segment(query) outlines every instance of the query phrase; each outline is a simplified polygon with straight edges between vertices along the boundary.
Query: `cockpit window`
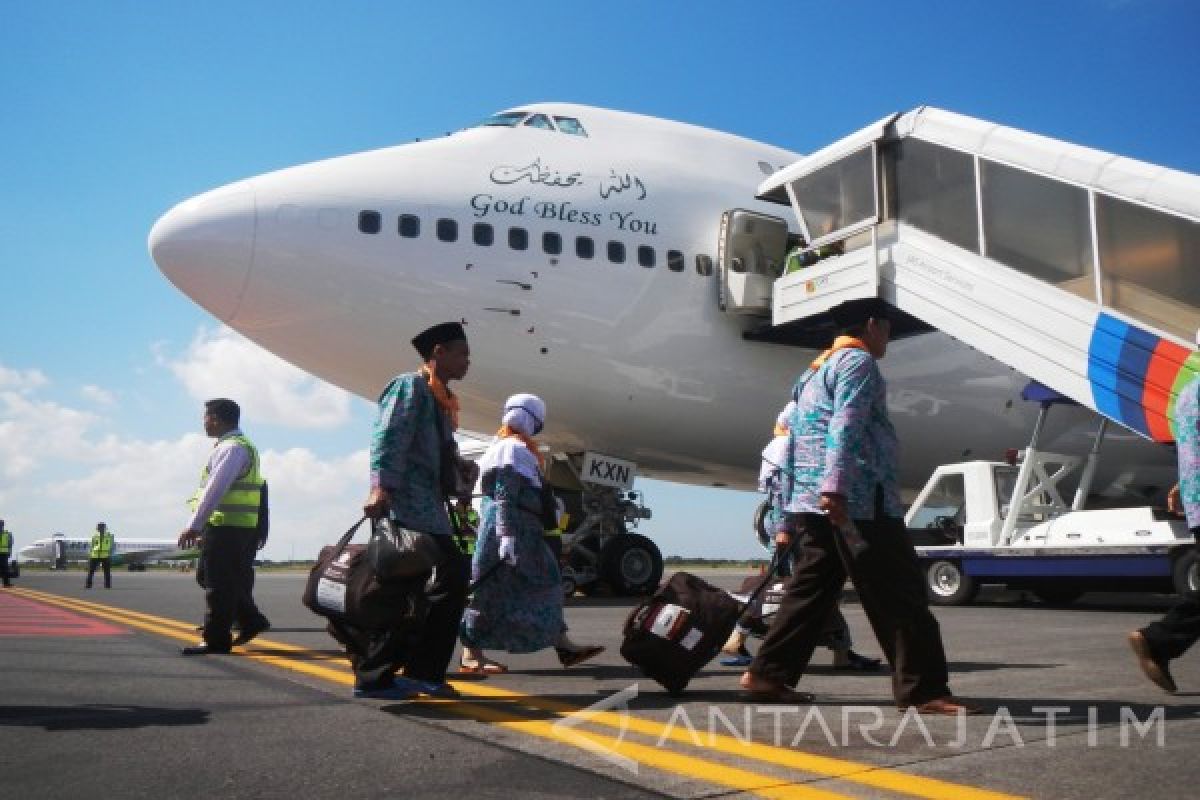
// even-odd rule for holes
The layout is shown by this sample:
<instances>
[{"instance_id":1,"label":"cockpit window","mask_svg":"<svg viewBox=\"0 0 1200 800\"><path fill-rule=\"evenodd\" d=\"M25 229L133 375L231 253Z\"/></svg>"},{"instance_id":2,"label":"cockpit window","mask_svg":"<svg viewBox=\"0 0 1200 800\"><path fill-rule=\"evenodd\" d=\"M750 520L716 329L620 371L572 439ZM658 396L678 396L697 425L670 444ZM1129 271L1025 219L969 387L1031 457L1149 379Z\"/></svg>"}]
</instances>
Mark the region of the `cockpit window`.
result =
<instances>
[{"instance_id":1,"label":"cockpit window","mask_svg":"<svg viewBox=\"0 0 1200 800\"><path fill-rule=\"evenodd\" d=\"M555 116L554 119L560 131L572 135L587 136L586 131L578 119L570 117L560 116Z\"/></svg>"},{"instance_id":2,"label":"cockpit window","mask_svg":"<svg viewBox=\"0 0 1200 800\"><path fill-rule=\"evenodd\" d=\"M554 130L554 126L546 115L542 114L533 114L524 124L525 126L548 130Z\"/></svg>"},{"instance_id":3,"label":"cockpit window","mask_svg":"<svg viewBox=\"0 0 1200 800\"><path fill-rule=\"evenodd\" d=\"M528 112L520 111L513 111L511 112L501 112L493 115L479 124L480 127L488 126L511 127L517 126L528 114Z\"/></svg>"}]
</instances>

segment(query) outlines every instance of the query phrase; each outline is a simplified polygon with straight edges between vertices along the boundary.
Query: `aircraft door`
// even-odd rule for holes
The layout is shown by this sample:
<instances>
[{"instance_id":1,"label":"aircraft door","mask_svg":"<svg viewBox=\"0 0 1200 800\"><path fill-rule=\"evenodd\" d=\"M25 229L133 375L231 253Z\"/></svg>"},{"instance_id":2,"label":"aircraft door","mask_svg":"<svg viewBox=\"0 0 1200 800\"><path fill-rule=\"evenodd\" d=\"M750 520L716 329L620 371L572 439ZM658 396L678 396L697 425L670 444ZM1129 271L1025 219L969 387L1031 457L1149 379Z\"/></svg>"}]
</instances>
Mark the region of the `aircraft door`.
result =
<instances>
[{"instance_id":1,"label":"aircraft door","mask_svg":"<svg viewBox=\"0 0 1200 800\"><path fill-rule=\"evenodd\" d=\"M772 313L772 290L775 280L781 276L788 243L788 227L784 219L746 210L736 209L722 214L721 233L718 245L718 261L721 310L740 314L768 316Z\"/></svg>"}]
</instances>

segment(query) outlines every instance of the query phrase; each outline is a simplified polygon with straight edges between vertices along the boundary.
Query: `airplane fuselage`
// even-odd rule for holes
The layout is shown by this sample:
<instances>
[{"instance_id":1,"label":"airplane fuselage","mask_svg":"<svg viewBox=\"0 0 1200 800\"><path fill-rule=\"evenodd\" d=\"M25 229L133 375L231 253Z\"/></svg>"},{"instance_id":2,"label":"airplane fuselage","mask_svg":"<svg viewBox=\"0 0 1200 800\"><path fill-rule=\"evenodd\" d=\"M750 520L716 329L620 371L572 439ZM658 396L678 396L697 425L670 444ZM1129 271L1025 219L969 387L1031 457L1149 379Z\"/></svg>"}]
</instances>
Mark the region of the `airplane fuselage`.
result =
<instances>
[{"instance_id":1,"label":"airplane fuselage","mask_svg":"<svg viewBox=\"0 0 1200 800\"><path fill-rule=\"evenodd\" d=\"M798 154L722 133L658 119L568 104L532 104L523 110L580 119L588 136L530 127L475 127L439 139L357 154L261 175L188 200L161 218L151 235L151 251L168 278L211 313L262 346L327 381L372 400L393 374L418 365L408 339L433 322L459 318L466 323L472 351L471 372L460 385L464 428L488 433L497 426L504 398L513 392L536 391L548 404L545 442L558 451L596 449L638 462L642 474L695 484L753 485L760 451L795 379L815 354L813 350L746 340L742 334L765 320L721 311L715 263L722 213L736 207L789 218L789 209L753 198L764 175L797 159ZM1026 442L1037 410L1018 399L1025 377L935 332L895 342L882 366L889 381L889 406L902 439L905 486L919 487L936 464L976 457L993 458ZM1047 446L1082 453L1089 444L1084 414L1067 411L1048 432ZM1120 462L1147 462L1169 482L1169 460L1132 436L1109 436Z\"/></svg>"}]
</instances>

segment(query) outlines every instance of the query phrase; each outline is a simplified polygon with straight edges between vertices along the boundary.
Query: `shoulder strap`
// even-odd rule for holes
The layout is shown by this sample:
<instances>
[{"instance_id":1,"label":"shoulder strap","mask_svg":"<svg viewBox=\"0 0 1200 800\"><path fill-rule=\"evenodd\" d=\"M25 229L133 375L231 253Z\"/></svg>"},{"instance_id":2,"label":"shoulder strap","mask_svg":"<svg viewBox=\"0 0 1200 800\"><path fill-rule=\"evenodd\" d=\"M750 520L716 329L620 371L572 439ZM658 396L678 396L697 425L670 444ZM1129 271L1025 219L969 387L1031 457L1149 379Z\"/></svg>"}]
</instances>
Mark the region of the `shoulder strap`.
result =
<instances>
[{"instance_id":1,"label":"shoulder strap","mask_svg":"<svg viewBox=\"0 0 1200 800\"><path fill-rule=\"evenodd\" d=\"M358 529L367 518L365 514L346 531L338 542L335 550L333 554L333 560L343 552Z\"/></svg>"}]
</instances>

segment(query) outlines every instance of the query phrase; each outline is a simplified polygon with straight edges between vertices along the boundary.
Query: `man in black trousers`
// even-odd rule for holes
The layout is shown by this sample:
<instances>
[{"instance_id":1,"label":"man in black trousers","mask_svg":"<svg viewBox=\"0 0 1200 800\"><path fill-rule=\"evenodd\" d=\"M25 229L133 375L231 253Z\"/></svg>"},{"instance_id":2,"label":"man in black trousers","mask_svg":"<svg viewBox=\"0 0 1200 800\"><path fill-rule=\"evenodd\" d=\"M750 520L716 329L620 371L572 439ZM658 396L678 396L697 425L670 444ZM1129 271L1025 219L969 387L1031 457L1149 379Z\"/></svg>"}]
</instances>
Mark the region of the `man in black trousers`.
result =
<instances>
[{"instance_id":1,"label":"man in black trousers","mask_svg":"<svg viewBox=\"0 0 1200 800\"><path fill-rule=\"evenodd\" d=\"M254 556L260 541L260 520L265 482L260 469L259 455L255 445L239 430L240 408L233 400L221 398L206 402L203 422L206 434L218 440L202 474L201 485L190 500L194 514L178 540L179 548L190 549L200 542L206 603L202 643L181 649L184 655L227 654L233 646L245 644L270 628L270 623L257 607L252 597ZM236 638L232 637L231 626L236 620L240 630Z\"/></svg>"},{"instance_id":2,"label":"man in black trousers","mask_svg":"<svg viewBox=\"0 0 1200 800\"><path fill-rule=\"evenodd\" d=\"M441 550L441 558L424 590L430 609L416 630L401 628L368 631L337 623L330 624L331 633L347 647L356 678L354 697L401 700L419 694L450 698L459 694L446 680L446 671L455 647L467 593L469 563L456 544L445 500L455 492L455 474L460 462L453 434L458 424L458 398L446 385L467 375L470 353L463 326L455 321L434 325L411 340L424 363L417 371L397 375L382 392L371 448L371 489L363 511L374 520L388 514L394 524L431 535Z\"/></svg>"},{"instance_id":3,"label":"man in black trousers","mask_svg":"<svg viewBox=\"0 0 1200 800\"><path fill-rule=\"evenodd\" d=\"M757 701L811 703L813 695L793 689L806 668L849 572L869 621L893 671L893 693L898 707L928 714L974 713L975 709L956 701L948 686L948 671L938 623L929 610L924 579L903 522L897 481L898 441L887 413L885 383L876 361L885 355L890 334L889 307L875 299L844 304L836 313L844 331L798 380L792 394L796 405L789 428L789 444L781 477L784 512L775 535L779 548L793 547L795 566L777 614L753 662L741 680L741 687Z\"/></svg>"},{"instance_id":4,"label":"man in black trousers","mask_svg":"<svg viewBox=\"0 0 1200 800\"><path fill-rule=\"evenodd\" d=\"M1178 689L1169 669L1169 662L1183 655L1200 637L1200 593L1185 590L1179 603L1172 607L1164 617L1130 633L1128 639L1143 672L1148 679L1165 691L1173 693ZM1196 378L1182 388L1178 395L1174 412L1179 474L1179 482L1168 493L1168 507L1171 512L1185 516L1196 543L1194 552L1200 557L1200 378ZM1196 341L1200 347L1200 333Z\"/></svg>"}]
</instances>

